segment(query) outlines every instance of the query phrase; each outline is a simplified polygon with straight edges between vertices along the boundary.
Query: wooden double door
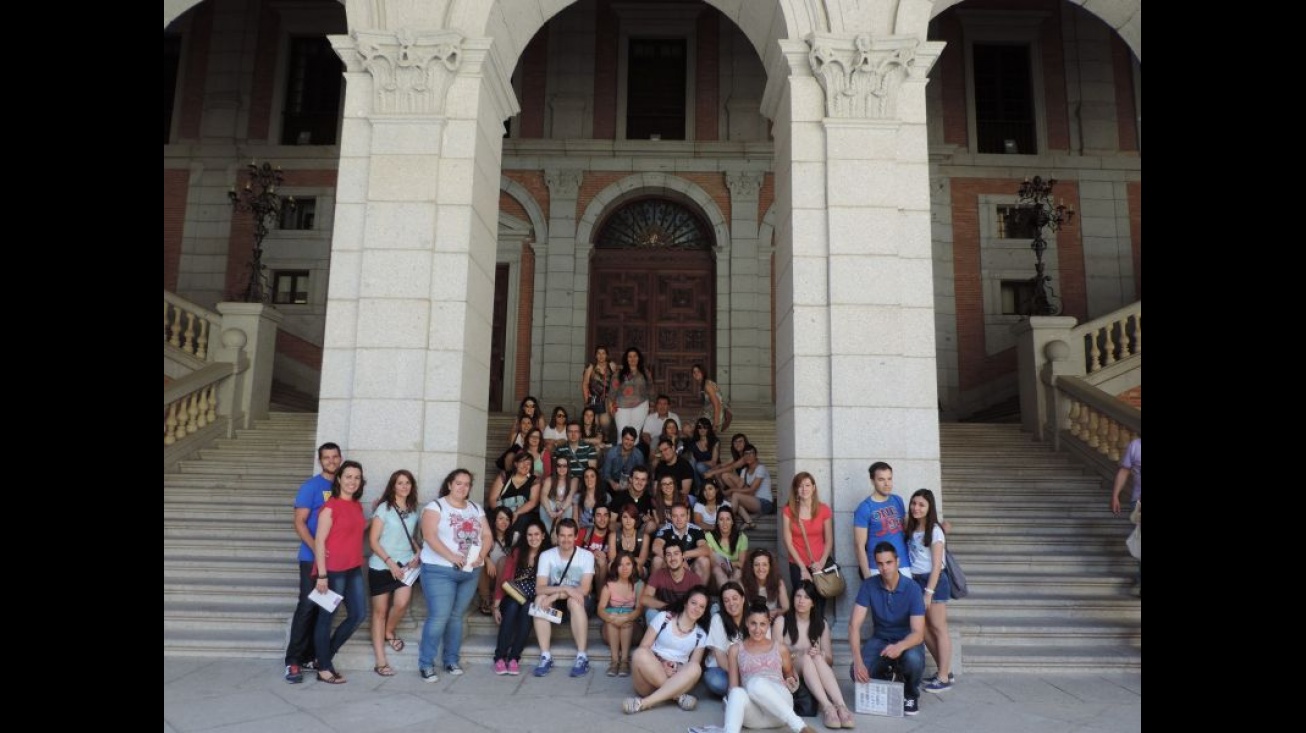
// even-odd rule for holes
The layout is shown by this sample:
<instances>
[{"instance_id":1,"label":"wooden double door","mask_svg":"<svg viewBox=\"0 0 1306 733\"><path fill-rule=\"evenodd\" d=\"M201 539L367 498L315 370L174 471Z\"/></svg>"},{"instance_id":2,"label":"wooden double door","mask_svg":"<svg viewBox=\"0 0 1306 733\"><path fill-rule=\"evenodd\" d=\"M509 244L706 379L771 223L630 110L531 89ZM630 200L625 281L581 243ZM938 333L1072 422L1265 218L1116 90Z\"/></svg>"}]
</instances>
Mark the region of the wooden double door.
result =
<instances>
[{"instance_id":1,"label":"wooden double door","mask_svg":"<svg viewBox=\"0 0 1306 733\"><path fill-rule=\"evenodd\" d=\"M715 264L710 250L595 248L591 268L588 316L587 353L591 358L595 347L607 346L612 360L620 364L627 347L637 347L642 351L654 379L653 395L664 392L671 398L672 408L684 421L698 414L701 402L692 382L691 365L701 364L714 375L715 335Z\"/></svg>"}]
</instances>

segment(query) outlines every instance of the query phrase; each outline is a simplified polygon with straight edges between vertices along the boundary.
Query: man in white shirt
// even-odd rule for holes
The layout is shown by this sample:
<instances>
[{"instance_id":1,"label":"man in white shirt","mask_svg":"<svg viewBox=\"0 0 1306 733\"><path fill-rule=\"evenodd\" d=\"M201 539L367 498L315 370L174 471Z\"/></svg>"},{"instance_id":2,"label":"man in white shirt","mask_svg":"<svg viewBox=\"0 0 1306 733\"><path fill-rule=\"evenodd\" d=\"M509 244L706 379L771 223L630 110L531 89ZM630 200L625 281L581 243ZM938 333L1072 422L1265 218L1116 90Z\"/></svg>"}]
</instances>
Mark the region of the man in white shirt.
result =
<instances>
[{"instance_id":1,"label":"man in white shirt","mask_svg":"<svg viewBox=\"0 0 1306 733\"><path fill-rule=\"evenodd\" d=\"M570 628L577 645L577 656L570 672L570 677L581 677L588 673L587 639L590 595L595 567L595 557L590 551L576 546L578 527L572 518L562 518L555 527L558 539L557 546L541 554L537 564L537 592L535 604L541 608L547 609L556 605L563 606L570 617ZM541 651L541 659L533 671L533 676L542 677L551 672L553 661L550 649L552 622L536 616L533 623Z\"/></svg>"},{"instance_id":2,"label":"man in white shirt","mask_svg":"<svg viewBox=\"0 0 1306 733\"><path fill-rule=\"evenodd\" d=\"M654 411L646 417L641 429L641 445L646 457L652 457L652 452L658 437L662 434L664 424L667 419L675 420L677 427L681 427L681 418L675 413L670 411L670 397L662 393L656 398Z\"/></svg>"}]
</instances>

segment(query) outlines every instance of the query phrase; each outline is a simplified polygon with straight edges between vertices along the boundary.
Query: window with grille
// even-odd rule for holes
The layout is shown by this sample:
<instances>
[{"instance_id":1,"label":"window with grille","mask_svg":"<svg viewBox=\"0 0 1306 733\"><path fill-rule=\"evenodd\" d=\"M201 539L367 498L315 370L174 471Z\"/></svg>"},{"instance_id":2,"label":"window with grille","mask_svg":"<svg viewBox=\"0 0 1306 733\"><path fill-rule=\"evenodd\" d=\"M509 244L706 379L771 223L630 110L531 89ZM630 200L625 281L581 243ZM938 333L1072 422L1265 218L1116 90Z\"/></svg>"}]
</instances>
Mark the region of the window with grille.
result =
<instances>
[{"instance_id":1,"label":"window with grille","mask_svg":"<svg viewBox=\"0 0 1306 733\"><path fill-rule=\"evenodd\" d=\"M273 273L273 286L272 303L277 304L308 304L309 270L296 270L290 271L280 270Z\"/></svg>"},{"instance_id":2,"label":"window with grille","mask_svg":"<svg viewBox=\"0 0 1306 733\"><path fill-rule=\"evenodd\" d=\"M295 197L295 207L289 206L288 197L282 197L282 202L279 225L280 230L311 230L315 229L316 209L316 197Z\"/></svg>"},{"instance_id":3,"label":"window with grille","mask_svg":"<svg viewBox=\"0 0 1306 733\"><path fill-rule=\"evenodd\" d=\"M687 44L686 39L642 39L630 38L628 46L626 124L626 138L634 139L686 140Z\"/></svg>"},{"instance_id":4,"label":"window with grille","mask_svg":"<svg viewBox=\"0 0 1306 733\"><path fill-rule=\"evenodd\" d=\"M980 153L1037 154L1035 120L1035 106L1031 60L1031 47L1027 44L987 44L975 43L972 47L972 56L977 145Z\"/></svg>"},{"instance_id":5,"label":"window with grille","mask_svg":"<svg viewBox=\"0 0 1306 733\"><path fill-rule=\"evenodd\" d=\"M328 40L322 36L292 37L289 43L290 53L283 111L281 143L287 145L335 145L337 127L340 114L343 66Z\"/></svg>"}]
</instances>

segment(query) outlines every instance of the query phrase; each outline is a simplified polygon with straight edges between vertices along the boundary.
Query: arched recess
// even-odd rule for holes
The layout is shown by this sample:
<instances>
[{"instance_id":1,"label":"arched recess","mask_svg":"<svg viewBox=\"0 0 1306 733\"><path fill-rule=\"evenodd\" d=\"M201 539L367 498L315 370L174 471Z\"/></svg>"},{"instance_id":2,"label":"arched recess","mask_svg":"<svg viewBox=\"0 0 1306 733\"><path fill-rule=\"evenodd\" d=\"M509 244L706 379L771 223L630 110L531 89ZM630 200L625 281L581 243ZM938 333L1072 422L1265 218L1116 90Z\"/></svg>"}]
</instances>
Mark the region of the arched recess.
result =
<instances>
[{"instance_id":1,"label":"arched recess","mask_svg":"<svg viewBox=\"0 0 1306 733\"><path fill-rule=\"evenodd\" d=\"M577 276L575 282L585 290L574 293L575 303L586 305L582 320L576 324L585 332L589 331L589 315L591 268L596 236L605 217L629 202L642 198L662 198L685 205L699 216L711 231L712 244L711 251L717 283L722 283L722 273L729 273L730 237L729 221L712 197L695 183L673 175L655 172L648 172L625 177L604 188L589 202L577 223L575 268ZM723 316L730 312L730 290L717 286L716 290L713 334L715 367L718 371L729 365L729 319Z\"/></svg>"},{"instance_id":2,"label":"arched recess","mask_svg":"<svg viewBox=\"0 0 1306 733\"><path fill-rule=\"evenodd\" d=\"M1141 48L1141 0L1082 0L1071 4L1078 5L1086 11L1100 19L1119 34L1140 62L1142 57ZM928 17L920 18L919 6L914 13L900 15L897 33L924 33L929 20L951 7L960 4L966 0L933 0ZM918 6L931 4L929 0L902 0L903 6L913 3Z\"/></svg>"},{"instance_id":3,"label":"arched recess","mask_svg":"<svg viewBox=\"0 0 1306 733\"><path fill-rule=\"evenodd\" d=\"M500 212L498 244L496 263L509 265L510 304L505 324L506 336L505 348L504 405L515 404L526 395L531 377L532 363L538 353L533 346L539 325L533 317L537 311L536 294L543 292L543 271L535 266L535 254L546 250L548 242L548 220L538 201L523 185L506 176L501 176L499 189L523 207L529 221L520 223L531 231L521 237L516 230L505 233L505 222L517 219ZM522 244L528 238L532 245L527 264ZM522 297L529 300L528 307L522 310L519 306ZM521 337L524 327L525 336Z\"/></svg>"}]
</instances>

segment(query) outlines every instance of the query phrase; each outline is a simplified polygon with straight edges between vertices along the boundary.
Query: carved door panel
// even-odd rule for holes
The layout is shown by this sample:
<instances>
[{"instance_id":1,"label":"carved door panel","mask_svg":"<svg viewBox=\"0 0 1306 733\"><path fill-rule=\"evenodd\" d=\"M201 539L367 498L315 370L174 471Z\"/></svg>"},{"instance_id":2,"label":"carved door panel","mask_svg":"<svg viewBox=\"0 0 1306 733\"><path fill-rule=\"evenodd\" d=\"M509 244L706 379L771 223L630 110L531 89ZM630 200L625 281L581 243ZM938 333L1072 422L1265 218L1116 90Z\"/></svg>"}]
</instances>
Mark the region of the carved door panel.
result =
<instances>
[{"instance_id":1,"label":"carved door panel","mask_svg":"<svg viewBox=\"0 0 1306 733\"><path fill-rule=\"evenodd\" d=\"M692 364L701 363L712 373L714 352L715 278L710 251L641 251L596 249L591 268L591 291L587 354L600 344L608 347L613 360L620 363L625 350L633 345L642 351L654 377L654 393L669 394L673 409L684 418L697 414L699 403L690 372Z\"/></svg>"}]
</instances>

